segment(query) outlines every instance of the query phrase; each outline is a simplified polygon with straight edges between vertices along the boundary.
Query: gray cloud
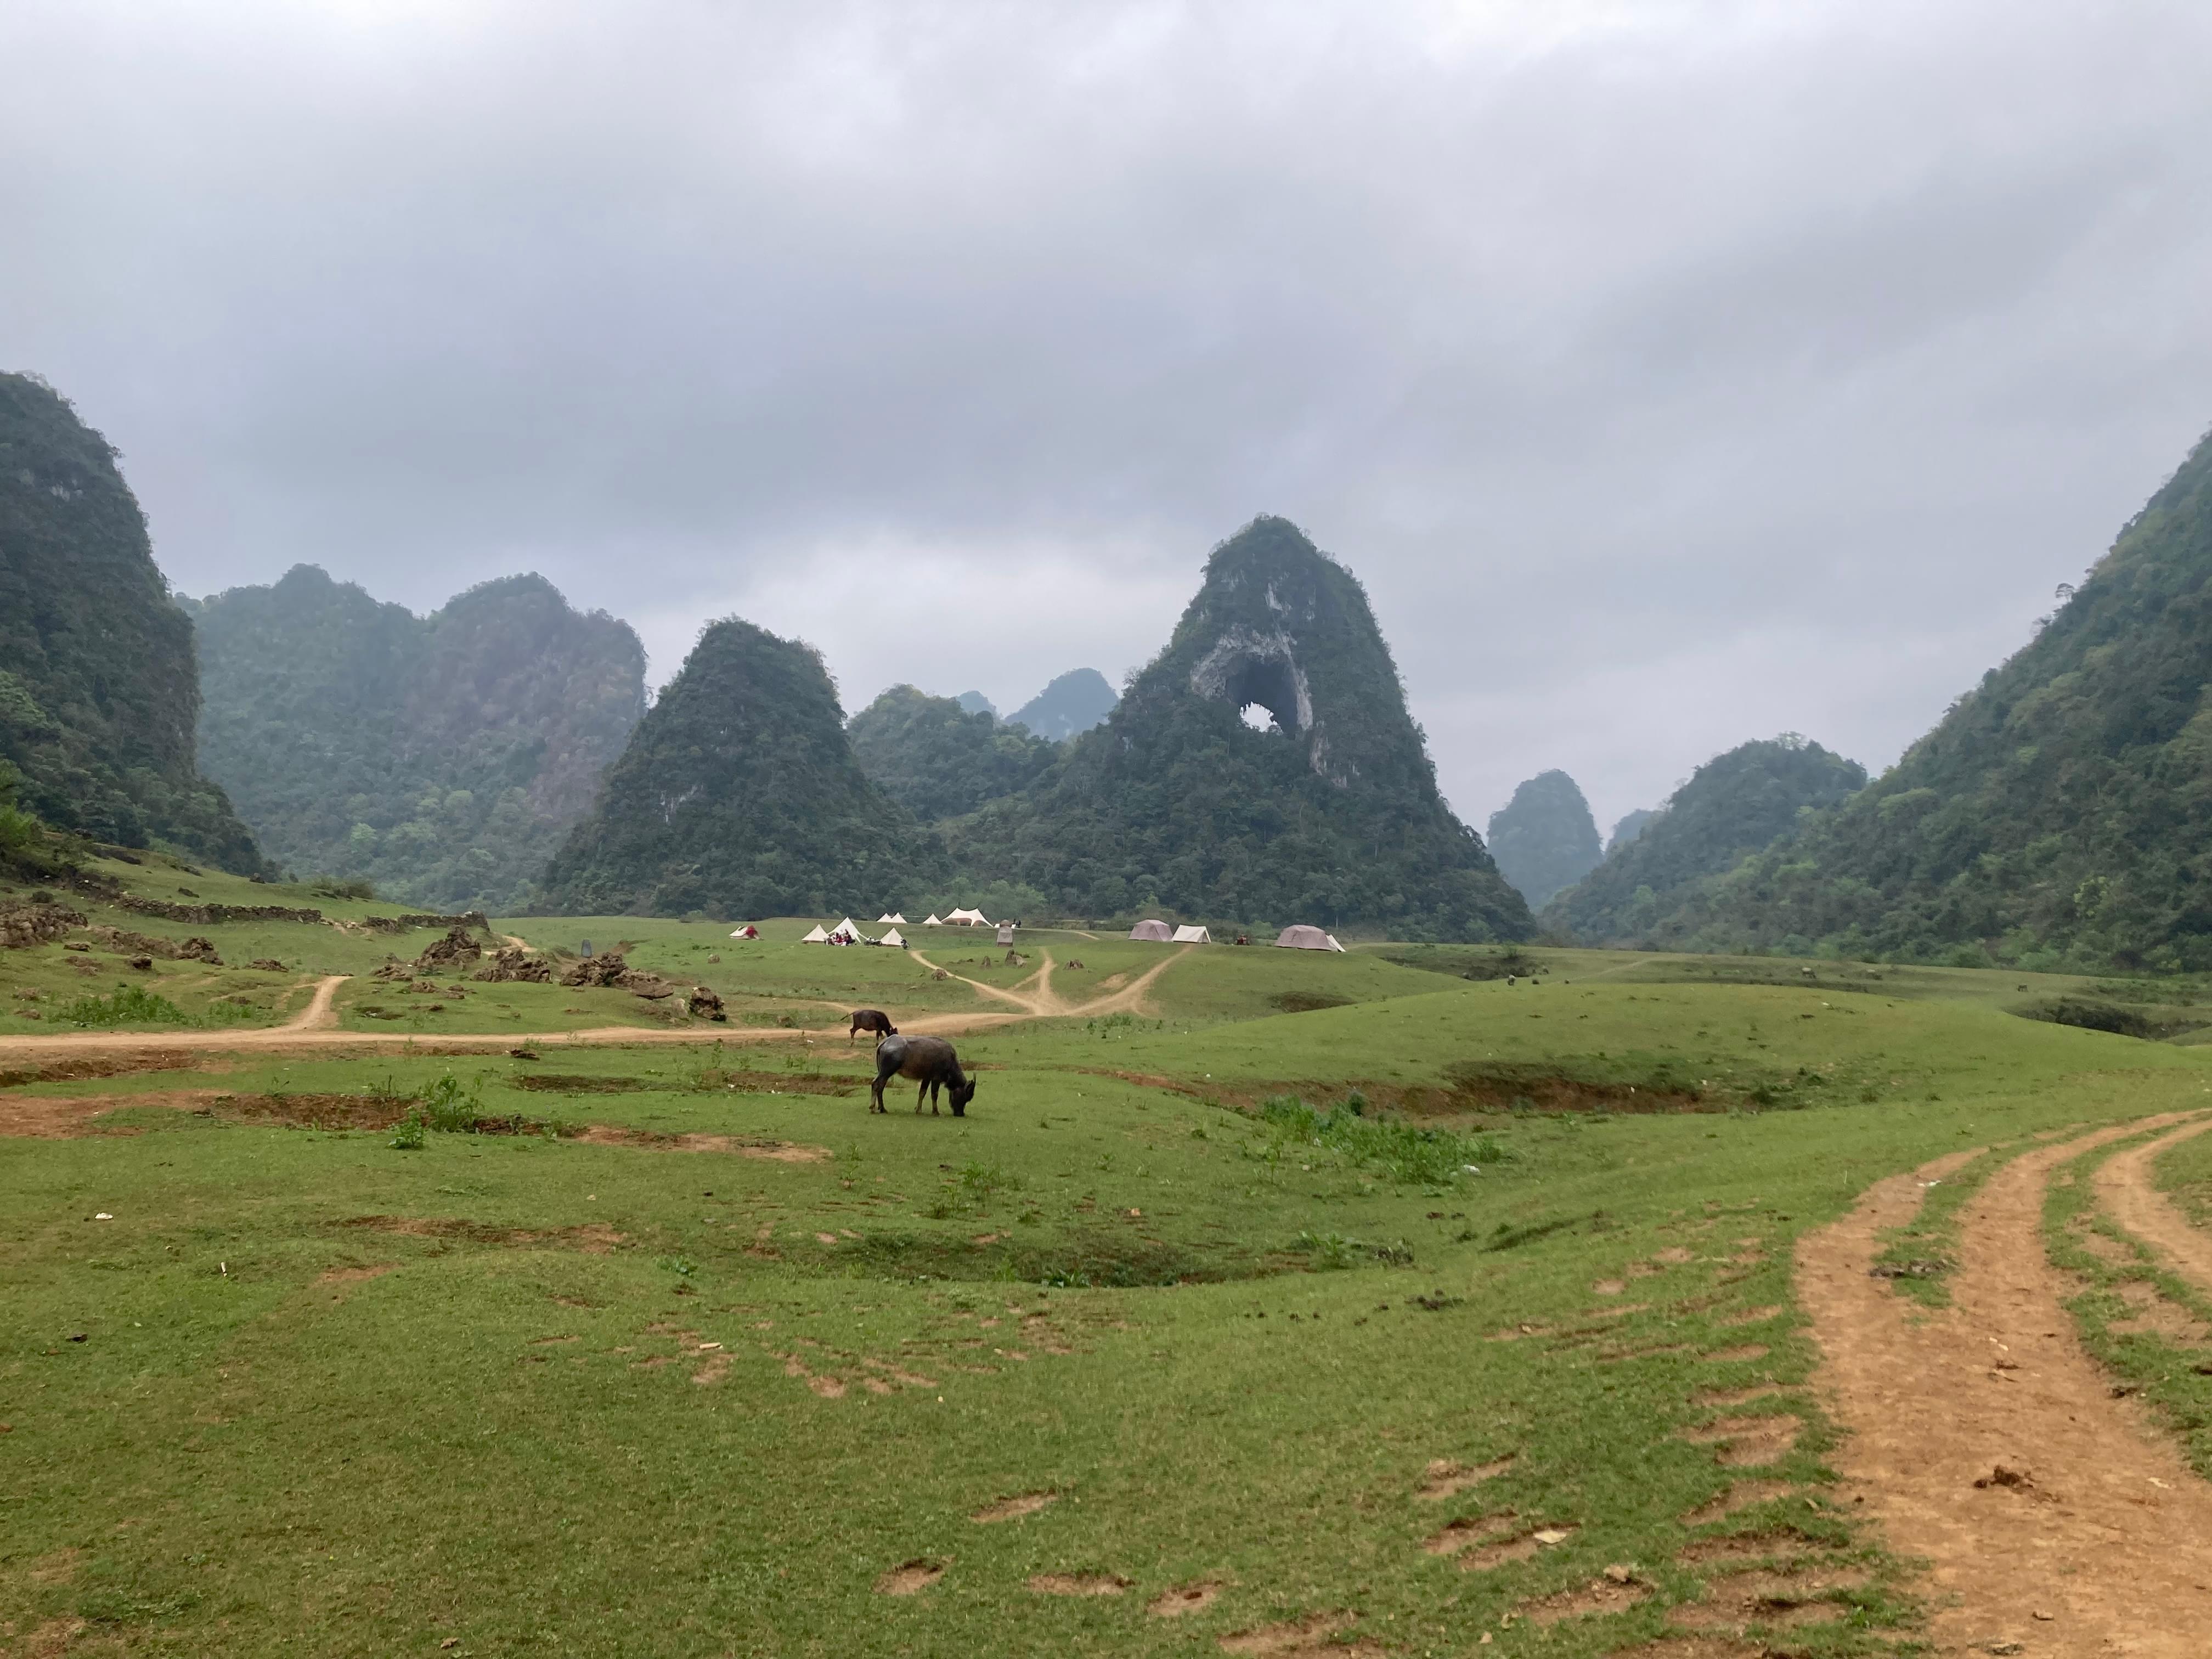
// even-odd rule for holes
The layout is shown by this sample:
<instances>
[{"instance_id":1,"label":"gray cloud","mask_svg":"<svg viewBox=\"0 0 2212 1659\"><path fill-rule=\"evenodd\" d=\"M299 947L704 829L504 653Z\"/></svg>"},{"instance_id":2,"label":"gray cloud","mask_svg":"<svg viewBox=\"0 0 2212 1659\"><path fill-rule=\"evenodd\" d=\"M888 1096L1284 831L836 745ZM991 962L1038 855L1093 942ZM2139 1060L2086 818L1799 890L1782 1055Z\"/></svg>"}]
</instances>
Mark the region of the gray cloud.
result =
<instances>
[{"instance_id":1,"label":"gray cloud","mask_svg":"<svg viewBox=\"0 0 2212 1659\"><path fill-rule=\"evenodd\" d=\"M896 678L1017 703L1066 666L1133 667L1163 642L1208 546L1259 510L1291 515L1367 581L1455 805L1479 823L1524 775L1563 764L1609 822L1734 742L1792 727L1881 766L2026 633L2212 418L2212 108L2200 94L2212 16L2193 4L1905 3L836 5L515 3L137 8L115 0L26 0L0 14L0 363L44 372L122 447L171 576L190 592L269 579L302 559L424 608L470 581L527 567L638 624L665 676L706 617L732 611L821 644L853 706Z\"/></svg>"}]
</instances>

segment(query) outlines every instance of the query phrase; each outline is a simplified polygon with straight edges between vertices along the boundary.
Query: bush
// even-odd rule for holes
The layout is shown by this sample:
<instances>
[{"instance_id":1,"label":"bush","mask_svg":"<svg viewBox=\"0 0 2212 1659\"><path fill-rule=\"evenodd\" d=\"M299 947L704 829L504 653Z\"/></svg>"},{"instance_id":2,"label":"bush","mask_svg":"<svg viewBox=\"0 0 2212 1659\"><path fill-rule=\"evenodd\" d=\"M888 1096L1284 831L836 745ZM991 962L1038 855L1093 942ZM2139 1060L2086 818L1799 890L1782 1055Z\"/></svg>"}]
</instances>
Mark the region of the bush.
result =
<instances>
[{"instance_id":1,"label":"bush","mask_svg":"<svg viewBox=\"0 0 2212 1659\"><path fill-rule=\"evenodd\" d=\"M1276 1097L1261 1103L1260 1117L1274 1133L1279 1145L1287 1143L1316 1146L1335 1151L1356 1165L1377 1169L1401 1184L1445 1185L1504 1156L1498 1143L1490 1137L1471 1138L1445 1131L1364 1116L1364 1097L1328 1112L1317 1112L1294 1097Z\"/></svg>"}]
</instances>

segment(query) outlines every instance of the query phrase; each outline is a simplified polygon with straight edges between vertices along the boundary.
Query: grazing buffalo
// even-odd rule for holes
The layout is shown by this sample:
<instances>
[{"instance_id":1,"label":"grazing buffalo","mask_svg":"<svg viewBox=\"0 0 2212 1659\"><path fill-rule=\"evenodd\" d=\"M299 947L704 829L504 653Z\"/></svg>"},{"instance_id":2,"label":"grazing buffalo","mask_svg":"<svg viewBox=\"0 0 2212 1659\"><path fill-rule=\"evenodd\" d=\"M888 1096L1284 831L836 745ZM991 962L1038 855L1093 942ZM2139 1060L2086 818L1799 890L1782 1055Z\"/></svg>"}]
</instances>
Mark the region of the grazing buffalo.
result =
<instances>
[{"instance_id":1,"label":"grazing buffalo","mask_svg":"<svg viewBox=\"0 0 2212 1659\"><path fill-rule=\"evenodd\" d=\"M880 1037L897 1035L896 1028L882 1011L872 1009L860 1009L851 1014L851 1027L848 1032L848 1042L860 1030L866 1030L876 1034Z\"/></svg>"},{"instance_id":2,"label":"grazing buffalo","mask_svg":"<svg viewBox=\"0 0 2212 1659\"><path fill-rule=\"evenodd\" d=\"M964 1116L965 1107L974 1097L976 1083L963 1074L952 1045L943 1039L929 1036L893 1036L884 1038L876 1050L878 1070L872 1091L872 1112L884 1112L884 1092L886 1083L895 1076L918 1081L916 1114L920 1112L924 1094L929 1096L933 1115L938 1113L939 1090L950 1084L953 1116Z\"/></svg>"}]
</instances>

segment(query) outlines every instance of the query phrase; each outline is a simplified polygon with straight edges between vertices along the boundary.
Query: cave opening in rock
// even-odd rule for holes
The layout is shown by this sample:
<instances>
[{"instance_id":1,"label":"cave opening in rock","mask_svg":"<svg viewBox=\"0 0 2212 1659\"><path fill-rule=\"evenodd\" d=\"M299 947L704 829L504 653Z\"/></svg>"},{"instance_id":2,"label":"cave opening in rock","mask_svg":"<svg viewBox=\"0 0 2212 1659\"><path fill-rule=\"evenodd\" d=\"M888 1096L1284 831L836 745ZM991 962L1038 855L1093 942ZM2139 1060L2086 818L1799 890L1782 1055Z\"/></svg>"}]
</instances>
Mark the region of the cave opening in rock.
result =
<instances>
[{"instance_id":1,"label":"cave opening in rock","mask_svg":"<svg viewBox=\"0 0 2212 1659\"><path fill-rule=\"evenodd\" d=\"M1291 664L1285 659L1250 657L1238 663L1227 677L1224 690L1226 698L1237 707L1246 724L1256 730L1294 733L1299 731L1297 689Z\"/></svg>"}]
</instances>

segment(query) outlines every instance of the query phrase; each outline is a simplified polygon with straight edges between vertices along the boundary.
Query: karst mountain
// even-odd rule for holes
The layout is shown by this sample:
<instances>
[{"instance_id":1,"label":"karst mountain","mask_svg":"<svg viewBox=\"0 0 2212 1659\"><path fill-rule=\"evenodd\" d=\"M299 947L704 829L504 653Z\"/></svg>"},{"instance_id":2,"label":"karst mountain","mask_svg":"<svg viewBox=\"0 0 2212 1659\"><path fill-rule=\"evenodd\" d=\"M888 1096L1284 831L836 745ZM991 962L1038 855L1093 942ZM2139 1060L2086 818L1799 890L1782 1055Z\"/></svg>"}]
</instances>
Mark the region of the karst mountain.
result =
<instances>
[{"instance_id":1,"label":"karst mountain","mask_svg":"<svg viewBox=\"0 0 2212 1659\"><path fill-rule=\"evenodd\" d=\"M1518 785L1507 806L1492 815L1488 823L1488 847L1499 872L1534 909L1540 909L1555 893L1582 878L1598 864L1602 854L1595 819L1581 789L1567 773L1553 769Z\"/></svg>"},{"instance_id":2,"label":"karst mountain","mask_svg":"<svg viewBox=\"0 0 2212 1659\"><path fill-rule=\"evenodd\" d=\"M1061 761L1029 791L987 806L953 830L956 853L969 868L997 870L1073 913L1109 917L1152 908L1212 919L1370 927L1416 939L1501 939L1526 938L1534 926L1525 902L1500 876L1480 837L1446 806L1393 662L1360 583L1286 520L1262 516L1212 550L1201 584L1163 652L1135 677L1105 723L1073 738Z\"/></svg>"},{"instance_id":3,"label":"karst mountain","mask_svg":"<svg viewBox=\"0 0 2212 1659\"><path fill-rule=\"evenodd\" d=\"M20 804L48 824L129 848L159 842L237 872L259 873L263 857L223 792L200 772L195 736L202 696L191 621L176 605L153 557L146 521L118 467L116 453L50 386L31 375L0 373L0 757L21 772Z\"/></svg>"}]
</instances>

